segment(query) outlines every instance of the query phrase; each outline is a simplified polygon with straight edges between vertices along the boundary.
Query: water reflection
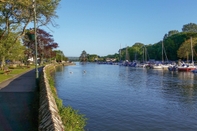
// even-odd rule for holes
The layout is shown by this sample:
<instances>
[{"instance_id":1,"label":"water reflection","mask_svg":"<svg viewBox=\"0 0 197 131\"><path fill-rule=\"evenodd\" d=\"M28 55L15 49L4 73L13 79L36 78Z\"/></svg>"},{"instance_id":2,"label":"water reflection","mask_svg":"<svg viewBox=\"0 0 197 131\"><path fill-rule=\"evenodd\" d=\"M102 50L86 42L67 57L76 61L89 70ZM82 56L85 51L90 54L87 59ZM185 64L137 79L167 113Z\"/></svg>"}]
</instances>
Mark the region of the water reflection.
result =
<instances>
[{"instance_id":1,"label":"water reflection","mask_svg":"<svg viewBox=\"0 0 197 131\"><path fill-rule=\"evenodd\" d=\"M169 104L168 105L172 107L170 109L178 110L180 112L186 114L190 116L193 116L195 111L197 110L197 100L196 102L197 95L197 91L196 89L197 85L196 81L196 77L193 73L189 72L176 72L172 73L169 73L169 75L165 75L163 76L167 78L163 80L164 84L162 88L162 94L164 99L166 99Z\"/></svg>"},{"instance_id":2,"label":"water reflection","mask_svg":"<svg viewBox=\"0 0 197 131\"><path fill-rule=\"evenodd\" d=\"M58 66L54 69L57 69L54 71L59 72L63 72L65 68L63 67L65 66Z\"/></svg>"}]
</instances>

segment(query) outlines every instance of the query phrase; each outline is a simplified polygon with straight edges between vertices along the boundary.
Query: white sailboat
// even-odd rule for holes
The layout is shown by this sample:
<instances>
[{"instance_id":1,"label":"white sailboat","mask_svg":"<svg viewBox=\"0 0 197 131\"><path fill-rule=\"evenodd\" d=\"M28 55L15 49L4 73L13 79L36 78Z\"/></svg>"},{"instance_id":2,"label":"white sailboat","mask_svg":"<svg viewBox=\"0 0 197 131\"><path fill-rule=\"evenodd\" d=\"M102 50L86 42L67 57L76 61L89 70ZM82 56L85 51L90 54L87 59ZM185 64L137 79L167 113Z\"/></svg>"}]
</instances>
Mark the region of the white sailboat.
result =
<instances>
[{"instance_id":1,"label":"white sailboat","mask_svg":"<svg viewBox=\"0 0 197 131\"><path fill-rule=\"evenodd\" d=\"M162 40L162 63L155 63L152 67L154 68L152 69L164 69L168 70L168 67L171 65L167 64L166 65L162 64L163 62L164 64L164 57L163 56L165 52L166 60L168 61L167 57L164 46L163 42Z\"/></svg>"},{"instance_id":2,"label":"white sailboat","mask_svg":"<svg viewBox=\"0 0 197 131\"><path fill-rule=\"evenodd\" d=\"M146 68L146 67L150 65L148 64L147 63L147 49L145 45L144 45L139 49L143 49L142 57L143 63L139 64L139 63L135 66L137 67Z\"/></svg>"}]
</instances>

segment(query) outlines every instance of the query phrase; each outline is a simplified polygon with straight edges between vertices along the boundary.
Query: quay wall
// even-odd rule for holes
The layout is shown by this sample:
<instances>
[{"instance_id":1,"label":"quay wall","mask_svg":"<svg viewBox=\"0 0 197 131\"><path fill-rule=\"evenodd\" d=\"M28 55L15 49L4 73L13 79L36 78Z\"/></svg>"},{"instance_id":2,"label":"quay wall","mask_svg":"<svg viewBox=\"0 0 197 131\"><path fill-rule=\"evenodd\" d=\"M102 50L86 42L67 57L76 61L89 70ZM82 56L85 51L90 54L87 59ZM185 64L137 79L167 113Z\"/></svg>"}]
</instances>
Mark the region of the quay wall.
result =
<instances>
[{"instance_id":1,"label":"quay wall","mask_svg":"<svg viewBox=\"0 0 197 131\"><path fill-rule=\"evenodd\" d=\"M64 126L63 126L61 118L58 112L58 109L54 98L48 81L46 73L46 68L49 66L55 66L53 65L48 65L43 68L43 75L41 75L40 80L40 97L39 106L40 104L39 111L39 131L64 131Z\"/></svg>"}]
</instances>

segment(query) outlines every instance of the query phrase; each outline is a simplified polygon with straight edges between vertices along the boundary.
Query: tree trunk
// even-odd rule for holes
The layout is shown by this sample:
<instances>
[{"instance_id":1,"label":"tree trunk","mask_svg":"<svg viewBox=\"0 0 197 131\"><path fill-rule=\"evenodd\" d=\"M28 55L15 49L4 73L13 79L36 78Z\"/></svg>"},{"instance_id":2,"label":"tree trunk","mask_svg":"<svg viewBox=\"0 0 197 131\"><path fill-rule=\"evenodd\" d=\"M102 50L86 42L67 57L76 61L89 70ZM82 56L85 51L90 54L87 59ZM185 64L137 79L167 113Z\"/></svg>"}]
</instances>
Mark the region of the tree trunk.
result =
<instances>
[{"instance_id":1,"label":"tree trunk","mask_svg":"<svg viewBox=\"0 0 197 131\"><path fill-rule=\"evenodd\" d=\"M2 56L1 68L2 70L5 65L5 56Z\"/></svg>"}]
</instances>

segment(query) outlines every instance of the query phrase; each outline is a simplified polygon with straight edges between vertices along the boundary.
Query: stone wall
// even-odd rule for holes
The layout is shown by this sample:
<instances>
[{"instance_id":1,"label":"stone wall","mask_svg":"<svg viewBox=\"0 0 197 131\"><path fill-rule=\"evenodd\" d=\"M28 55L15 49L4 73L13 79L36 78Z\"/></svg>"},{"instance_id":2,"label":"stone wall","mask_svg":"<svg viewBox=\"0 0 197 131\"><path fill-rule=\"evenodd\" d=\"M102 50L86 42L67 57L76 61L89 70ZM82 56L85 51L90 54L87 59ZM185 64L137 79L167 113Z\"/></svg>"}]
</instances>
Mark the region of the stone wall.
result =
<instances>
[{"instance_id":1,"label":"stone wall","mask_svg":"<svg viewBox=\"0 0 197 131\"><path fill-rule=\"evenodd\" d=\"M45 66L43 70L43 74L40 79L40 99L39 116L39 131L64 131L64 127L62 123L60 115L59 115L57 106L49 85L48 80L46 76L45 70L49 65L47 66Z\"/></svg>"}]
</instances>

